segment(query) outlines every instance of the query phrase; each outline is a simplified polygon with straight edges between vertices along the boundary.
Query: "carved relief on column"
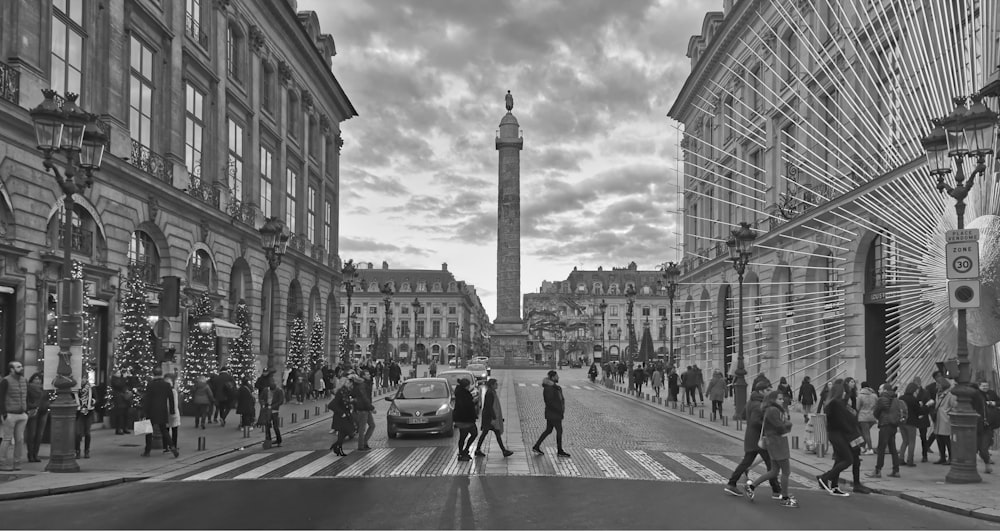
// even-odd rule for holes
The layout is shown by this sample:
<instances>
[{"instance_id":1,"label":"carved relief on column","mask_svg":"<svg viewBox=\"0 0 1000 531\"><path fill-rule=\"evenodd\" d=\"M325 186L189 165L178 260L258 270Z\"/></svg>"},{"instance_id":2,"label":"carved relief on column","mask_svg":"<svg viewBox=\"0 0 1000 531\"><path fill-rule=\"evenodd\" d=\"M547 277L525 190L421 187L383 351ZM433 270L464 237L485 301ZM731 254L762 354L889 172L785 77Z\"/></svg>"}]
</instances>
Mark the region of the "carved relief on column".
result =
<instances>
[{"instance_id":1,"label":"carved relief on column","mask_svg":"<svg viewBox=\"0 0 1000 531\"><path fill-rule=\"evenodd\" d=\"M282 60L278 60L278 69L279 79L280 83L284 85L288 85L292 78L292 72L291 68L286 61Z\"/></svg>"},{"instance_id":2,"label":"carved relief on column","mask_svg":"<svg viewBox=\"0 0 1000 531\"><path fill-rule=\"evenodd\" d=\"M301 92L301 96L302 102L305 108L310 109L314 108L314 101L313 96L309 90L303 89Z\"/></svg>"},{"instance_id":3,"label":"carved relief on column","mask_svg":"<svg viewBox=\"0 0 1000 531\"><path fill-rule=\"evenodd\" d=\"M338 154L340 153L342 148L344 144L344 141L342 136L339 132L335 134L335 143L337 148Z\"/></svg>"},{"instance_id":4,"label":"carved relief on column","mask_svg":"<svg viewBox=\"0 0 1000 531\"><path fill-rule=\"evenodd\" d=\"M147 199L148 215L148 221L155 223L159 210L159 203L157 198L155 194L150 194Z\"/></svg>"},{"instance_id":5,"label":"carved relief on column","mask_svg":"<svg viewBox=\"0 0 1000 531\"><path fill-rule=\"evenodd\" d=\"M259 53L265 43L265 38L261 29L256 25L250 25L248 32L248 43L254 53Z\"/></svg>"}]
</instances>

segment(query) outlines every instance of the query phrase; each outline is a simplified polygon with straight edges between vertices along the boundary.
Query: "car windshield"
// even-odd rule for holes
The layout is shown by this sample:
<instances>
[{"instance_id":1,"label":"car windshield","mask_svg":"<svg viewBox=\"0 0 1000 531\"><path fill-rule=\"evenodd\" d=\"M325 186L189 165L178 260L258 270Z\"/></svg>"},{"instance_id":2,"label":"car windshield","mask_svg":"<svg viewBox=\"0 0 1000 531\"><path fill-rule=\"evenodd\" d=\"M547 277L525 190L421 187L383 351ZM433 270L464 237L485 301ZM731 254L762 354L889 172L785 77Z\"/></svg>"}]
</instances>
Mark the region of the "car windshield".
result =
<instances>
[{"instance_id":1,"label":"car windshield","mask_svg":"<svg viewBox=\"0 0 1000 531\"><path fill-rule=\"evenodd\" d=\"M479 364L468 364L466 368L471 371L485 371L486 369L485 365Z\"/></svg>"},{"instance_id":2,"label":"car windshield","mask_svg":"<svg viewBox=\"0 0 1000 531\"><path fill-rule=\"evenodd\" d=\"M397 393L396 399L440 399L449 397L449 393L448 386L442 382L412 382L403 384Z\"/></svg>"},{"instance_id":3,"label":"car windshield","mask_svg":"<svg viewBox=\"0 0 1000 531\"><path fill-rule=\"evenodd\" d=\"M463 378L467 379L471 382L475 381L475 377L470 373L464 372L451 372L444 374L440 374L437 376L444 378L448 381L450 386L454 386L457 385L459 379Z\"/></svg>"}]
</instances>

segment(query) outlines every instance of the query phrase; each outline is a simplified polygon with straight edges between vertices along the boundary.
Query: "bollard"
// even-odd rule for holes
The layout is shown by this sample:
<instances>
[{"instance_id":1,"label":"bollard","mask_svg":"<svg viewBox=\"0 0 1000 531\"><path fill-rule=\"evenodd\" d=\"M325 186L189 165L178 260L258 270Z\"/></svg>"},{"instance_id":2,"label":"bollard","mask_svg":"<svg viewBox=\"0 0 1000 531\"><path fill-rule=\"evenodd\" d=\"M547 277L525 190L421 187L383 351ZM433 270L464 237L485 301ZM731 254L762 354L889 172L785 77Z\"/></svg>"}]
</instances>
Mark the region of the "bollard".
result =
<instances>
[{"instance_id":1,"label":"bollard","mask_svg":"<svg viewBox=\"0 0 1000 531\"><path fill-rule=\"evenodd\" d=\"M279 428L282 427L283 427L283 417L280 417L279 415ZM294 418L294 413L293 416Z\"/></svg>"},{"instance_id":2,"label":"bollard","mask_svg":"<svg viewBox=\"0 0 1000 531\"><path fill-rule=\"evenodd\" d=\"M243 426L243 438L250 438L251 427L249 426Z\"/></svg>"},{"instance_id":3,"label":"bollard","mask_svg":"<svg viewBox=\"0 0 1000 531\"><path fill-rule=\"evenodd\" d=\"M297 415L294 413L292 413L291 416L291 422L292 424L297 423Z\"/></svg>"},{"instance_id":4,"label":"bollard","mask_svg":"<svg viewBox=\"0 0 1000 531\"><path fill-rule=\"evenodd\" d=\"M694 409L695 409L693 405L689 405L689 414L692 415L694 414Z\"/></svg>"},{"instance_id":5,"label":"bollard","mask_svg":"<svg viewBox=\"0 0 1000 531\"><path fill-rule=\"evenodd\" d=\"M699 409L699 417L703 419L704 417L704 409ZM714 412L713 415L714 417Z\"/></svg>"},{"instance_id":6,"label":"bollard","mask_svg":"<svg viewBox=\"0 0 1000 531\"><path fill-rule=\"evenodd\" d=\"M743 425L742 420L738 419L736 419L736 427L737 431L742 431L743 429Z\"/></svg>"},{"instance_id":7,"label":"bollard","mask_svg":"<svg viewBox=\"0 0 1000 531\"><path fill-rule=\"evenodd\" d=\"M799 449L799 437L797 436L792 436L791 439L791 448L796 450Z\"/></svg>"},{"instance_id":8,"label":"bollard","mask_svg":"<svg viewBox=\"0 0 1000 531\"><path fill-rule=\"evenodd\" d=\"M206 437L202 436L197 437L197 451L202 451L206 450Z\"/></svg>"},{"instance_id":9,"label":"bollard","mask_svg":"<svg viewBox=\"0 0 1000 531\"><path fill-rule=\"evenodd\" d=\"M321 412L320 406L316 406L315 409L315 415L318 416L322 413Z\"/></svg>"},{"instance_id":10,"label":"bollard","mask_svg":"<svg viewBox=\"0 0 1000 531\"><path fill-rule=\"evenodd\" d=\"M724 416L726 415L721 415L720 418L721 418L721 422L723 426L728 426L728 417Z\"/></svg>"},{"instance_id":11,"label":"bollard","mask_svg":"<svg viewBox=\"0 0 1000 531\"><path fill-rule=\"evenodd\" d=\"M310 417L310 413L308 409L305 409L303 413L303 420L308 420Z\"/></svg>"}]
</instances>

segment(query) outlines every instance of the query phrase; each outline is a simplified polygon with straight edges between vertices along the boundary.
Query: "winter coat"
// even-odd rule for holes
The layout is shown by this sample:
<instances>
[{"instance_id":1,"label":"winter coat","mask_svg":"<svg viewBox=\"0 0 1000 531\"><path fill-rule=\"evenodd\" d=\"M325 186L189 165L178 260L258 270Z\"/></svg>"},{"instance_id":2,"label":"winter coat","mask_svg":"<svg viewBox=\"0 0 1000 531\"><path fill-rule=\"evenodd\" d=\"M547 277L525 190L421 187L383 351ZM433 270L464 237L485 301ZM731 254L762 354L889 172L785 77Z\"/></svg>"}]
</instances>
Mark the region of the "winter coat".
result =
<instances>
[{"instance_id":1,"label":"winter coat","mask_svg":"<svg viewBox=\"0 0 1000 531\"><path fill-rule=\"evenodd\" d=\"M181 423L180 408L176 408L174 412L169 414L168 417L167 426L172 428L175 427L179 427ZM171 389L173 398L175 404L180 404L179 400L176 386L171 385Z\"/></svg>"},{"instance_id":2,"label":"winter coat","mask_svg":"<svg viewBox=\"0 0 1000 531\"><path fill-rule=\"evenodd\" d=\"M678 376L677 372L671 372L667 377L668 384L668 388L671 393L676 393L679 391Z\"/></svg>"},{"instance_id":3,"label":"winter coat","mask_svg":"<svg viewBox=\"0 0 1000 531\"><path fill-rule=\"evenodd\" d=\"M44 390L41 382L36 381L28 384L27 391L27 410L37 409L37 414L44 414L50 411L50 403L48 391Z\"/></svg>"},{"instance_id":4,"label":"winter coat","mask_svg":"<svg viewBox=\"0 0 1000 531\"><path fill-rule=\"evenodd\" d=\"M484 431L491 430L495 430L501 433L503 432L503 423L504 419L501 406L500 401L495 390L491 388L487 387L485 395L481 421L481 429Z\"/></svg>"},{"instance_id":5,"label":"winter coat","mask_svg":"<svg viewBox=\"0 0 1000 531\"><path fill-rule=\"evenodd\" d=\"M543 397L545 405L545 420L562 420L564 417L565 403L561 387L549 378L545 377L542 382L543 392Z\"/></svg>"},{"instance_id":6,"label":"winter coat","mask_svg":"<svg viewBox=\"0 0 1000 531\"><path fill-rule=\"evenodd\" d=\"M918 428L924 428L929 427L929 420L925 408L918 398L912 394L906 394L899 399L907 406L907 416L905 424Z\"/></svg>"},{"instance_id":7,"label":"winter coat","mask_svg":"<svg viewBox=\"0 0 1000 531\"><path fill-rule=\"evenodd\" d=\"M236 402L238 391L235 379L229 372L224 371L213 378L211 388L215 400L220 404L227 405L231 405Z\"/></svg>"},{"instance_id":8,"label":"winter coat","mask_svg":"<svg viewBox=\"0 0 1000 531\"><path fill-rule=\"evenodd\" d=\"M216 400L207 381L197 381L192 392L193 403L199 405L207 405L212 403Z\"/></svg>"},{"instance_id":9,"label":"winter coat","mask_svg":"<svg viewBox=\"0 0 1000 531\"><path fill-rule=\"evenodd\" d=\"M758 446L758 442L761 432L763 417L761 406L765 394L758 391L752 392L747 402L744 413L744 418L747 420L744 439L744 452L755 452L759 450Z\"/></svg>"},{"instance_id":10,"label":"winter coat","mask_svg":"<svg viewBox=\"0 0 1000 531\"><path fill-rule=\"evenodd\" d=\"M313 376L313 387L315 391L321 393L325 391L325 383L322 370L317 370Z\"/></svg>"},{"instance_id":11,"label":"winter coat","mask_svg":"<svg viewBox=\"0 0 1000 531\"><path fill-rule=\"evenodd\" d=\"M453 419L455 423L473 423L478 419L478 414L475 401L469 389L460 384L455 387L455 405L453 413Z\"/></svg>"},{"instance_id":12,"label":"winter coat","mask_svg":"<svg viewBox=\"0 0 1000 531\"><path fill-rule=\"evenodd\" d=\"M152 425L164 425L168 423L169 415L176 412L178 404L174 397L174 391L171 385L161 378L154 378L148 383L144 400L144 417L150 420Z\"/></svg>"},{"instance_id":13,"label":"winter coat","mask_svg":"<svg viewBox=\"0 0 1000 531\"><path fill-rule=\"evenodd\" d=\"M374 411L374 406L372 400L372 382L370 378L365 378L363 382L355 382L351 394L354 404L355 411Z\"/></svg>"},{"instance_id":14,"label":"winter coat","mask_svg":"<svg viewBox=\"0 0 1000 531\"><path fill-rule=\"evenodd\" d=\"M786 383L783 384L779 383L777 387L778 391L785 396L786 402L790 404L793 399L793 390L790 384Z\"/></svg>"},{"instance_id":15,"label":"winter coat","mask_svg":"<svg viewBox=\"0 0 1000 531\"><path fill-rule=\"evenodd\" d=\"M651 380L652 387L655 389L660 389L663 385L663 375L661 371L657 369L653 372Z\"/></svg>"},{"instance_id":16,"label":"winter coat","mask_svg":"<svg viewBox=\"0 0 1000 531\"><path fill-rule=\"evenodd\" d=\"M254 391L251 387L244 385L239 388L238 393L236 412L240 415L247 415L250 417L256 416Z\"/></svg>"},{"instance_id":17,"label":"winter coat","mask_svg":"<svg viewBox=\"0 0 1000 531\"><path fill-rule=\"evenodd\" d=\"M705 384L703 373L701 369L697 367L693 367L694 379L694 386L699 387L704 386L704 382Z\"/></svg>"},{"instance_id":18,"label":"winter coat","mask_svg":"<svg viewBox=\"0 0 1000 531\"><path fill-rule=\"evenodd\" d=\"M852 413L844 399L835 399L828 402L825 407L824 411L827 417L827 433L841 433L848 441L852 441L861 435L861 431L856 416Z\"/></svg>"},{"instance_id":19,"label":"winter coat","mask_svg":"<svg viewBox=\"0 0 1000 531\"><path fill-rule=\"evenodd\" d=\"M952 432L952 428L950 416L951 411L957 407L957 398L951 393L950 389L938 393L936 400L936 413L934 431L935 435L951 436Z\"/></svg>"},{"instance_id":20,"label":"winter coat","mask_svg":"<svg viewBox=\"0 0 1000 531\"><path fill-rule=\"evenodd\" d=\"M706 390L709 400L716 401L722 401L725 399L726 391L726 383L724 378L720 375L715 375L709 383Z\"/></svg>"},{"instance_id":21,"label":"winter coat","mask_svg":"<svg viewBox=\"0 0 1000 531\"><path fill-rule=\"evenodd\" d=\"M787 435L791 430L792 424L786 411L783 407L777 404L773 404L763 408L763 428L762 432L766 442L766 448L772 460L782 460L790 458L789 444Z\"/></svg>"},{"instance_id":22,"label":"winter coat","mask_svg":"<svg viewBox=\"0 0 1000 531\"><path fill-rule=\"evenodd\" d=\"M353 432L355 428L354 424L351 418L352 412L352 400L350 390L345 386L341 386L337 391L327 407L333 411L333 428L338 432L345 434L349 434Z\"/></svg>"},{"instance_id":23,"label":"winter coat","mask_svg":"<svg viewBox=\"0 0 1000 531\"><path fill-rule=\"evenodd\" d=\"M860 390L857 400L858 416L859 422L870 422L874 423L877 420L874 415L874 409L877 403L878 397L876 393L872 389L865 387Z\"/></svg>"},{"instance_id":24,"label":"winter coat","mask_svg":"<svg viewBox=\"0 0 1000 531\"><path fill-rule=\"evenodd\" d=\"M886 427L897 427L903 424L901 421L904 415L908 413L907 407L904 403L897 399L892 391L885 391L878 398L873 414L877 420L879 428Z\"/></svg>"},{"instance_id":25,"label":"winter coat","mask_svg":"<svg viewBox=\"0 0 1000 531\"><path fill-rule=\"evenodd\" d=\"M126 408L131 407L131 398L125 394L133 392L128 387L124 378L120 376L113 376L111 380L112 406L116 408Z\"/></svg>"},{"instance_id":26,"label":"winter coat","mask_svg":"<svg viewBox=\"0 0 1000 531\"><path fill-rule=\"evenodd\" d=\"M798 401L804 406L808 406L816 403L817 399L817 396L815 388L811 383L802 383L799 390L798 397Z\"/></svg>"}]
</instances>

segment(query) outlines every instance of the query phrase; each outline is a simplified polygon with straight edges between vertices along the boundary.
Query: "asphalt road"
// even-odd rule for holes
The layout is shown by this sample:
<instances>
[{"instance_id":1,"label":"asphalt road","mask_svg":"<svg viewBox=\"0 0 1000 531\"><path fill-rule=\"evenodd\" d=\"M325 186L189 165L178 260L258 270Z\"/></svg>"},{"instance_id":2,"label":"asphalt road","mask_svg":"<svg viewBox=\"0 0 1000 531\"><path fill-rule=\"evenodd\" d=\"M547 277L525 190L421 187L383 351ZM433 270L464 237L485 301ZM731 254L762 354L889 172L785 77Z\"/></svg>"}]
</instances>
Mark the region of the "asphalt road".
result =
<instances>
[{"instance_id":1,"label":"asphalt road","mask_svg":"<svg viewBox=\"0 0 1000 531\"><path fill-rule=\"evenodd\" d=\"M573 459L527 456L528 475L497 475L484 468L498 456L457 467L454 437L386 439L384 421L387 402L378 402L377 426L369 453L355 453L353 440L344 447L353 453L341 461L326 451L332 439L326 421L285 438L282 448L249 450L206 462L164 481L132 483L111 488L0 504L0 528L217 529L329 528L334 529L771 529L998 529L995 524L926 508L888 496L831 497L815 488L801 469L792 490L802 506L797 509L779 507L764 488L755 503L723 494L720 482L742 453L742 443L605 391L586 381L584 369L560 371L567 405L565 444ZM530 446L544 427L540 382L545 371L504 371L501 395L516 394L525 449ZM546 450L554 450L554 434L545 443Z\"/></svg>"}]
</instances>

